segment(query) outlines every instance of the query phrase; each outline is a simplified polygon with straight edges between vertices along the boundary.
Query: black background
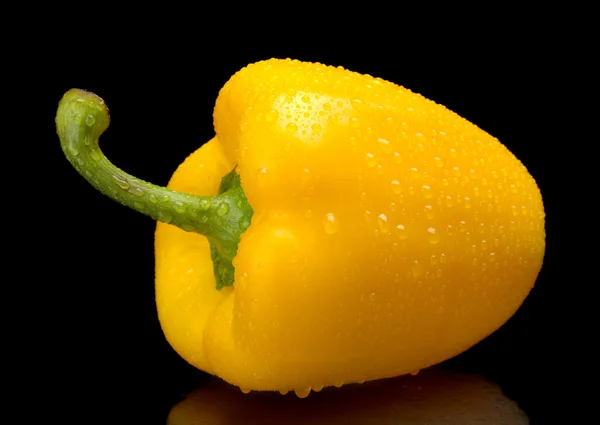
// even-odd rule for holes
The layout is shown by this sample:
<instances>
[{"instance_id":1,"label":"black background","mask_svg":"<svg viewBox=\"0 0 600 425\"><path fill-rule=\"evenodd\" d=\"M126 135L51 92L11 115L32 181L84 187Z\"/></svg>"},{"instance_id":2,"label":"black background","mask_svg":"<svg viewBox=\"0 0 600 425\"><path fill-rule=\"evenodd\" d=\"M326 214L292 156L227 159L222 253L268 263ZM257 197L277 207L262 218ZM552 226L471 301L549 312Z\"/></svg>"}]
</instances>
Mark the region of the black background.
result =
<instances>
[{"instance_id":1,"label":"black background","mask_svg":"<svg viewBox=\"0 0 600 425\"><path fill-rule=\"evenodd\" d=\"M546 80L555 60L551 42L540 37L519 37L510 30L477 30L478 37L450 38L443 32L428 41L424 34L389 31L367 39L358 34L349 40L343 33L336 37L287 40L277 30L264 37L245 37L253 32L227 38L218 31L177 33L161 30L133 34L123 39L96 41L86 50L86 42L68 47L57 37L52 59L30 57L38 70L36 81L41 139L39 153L56 190L47 194L52 222L37 247L43 253L40 265L47 284L35 288L37 317L31 333L45 360L33 351L31 367L44 377L43 391L48 400L49 415L80 417L104 415L117 424L134 417L141 423L162 423L171 406L186 392L203 383L205 376L183 362L164 340L154 306L154 222L100 195L81 178L63 156L54 127L55 107L66 90L77 86L102 96L111 110L111 126L101 139L101 149L114 164L142 179L164 186L180 161L213 136L212 109L219 89L234 72L251 62L272 57L287 57L336 65L393 81L444 105L500 139L520 159L540 185L547 214L547 250L543 268L534 289L516 315L496 333L446 364L452 369L478 373L494 381L529 414L532 423L540 423L562 403L556 373L548 373L562 359L566 325L556 310L559 303L566 312L561 290L561 231L559 227L560 192L552 170L557 155L547 123L553 120L552 95Z\"/></svg>"}]
</instances>

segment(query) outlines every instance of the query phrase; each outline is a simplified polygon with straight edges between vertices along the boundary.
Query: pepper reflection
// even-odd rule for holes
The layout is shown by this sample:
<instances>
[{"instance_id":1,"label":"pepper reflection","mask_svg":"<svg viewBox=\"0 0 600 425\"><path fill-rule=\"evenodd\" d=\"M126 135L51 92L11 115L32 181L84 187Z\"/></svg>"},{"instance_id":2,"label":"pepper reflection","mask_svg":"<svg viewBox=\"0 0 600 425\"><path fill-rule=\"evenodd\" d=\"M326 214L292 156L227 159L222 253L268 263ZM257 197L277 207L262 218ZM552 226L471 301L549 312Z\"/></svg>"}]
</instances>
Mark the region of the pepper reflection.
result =
<instances>
[{"instance_id":1,"label":"pepper reflection","mask_svg":"<svg viewBox=\"0 0 600 425\"><path fill-rule=\"evenodd\" d=\"M238 389L214 377L192 392L182 401L172 408L167 421L167 425L228 424L346 424L389 424L466 425L470 424L487 425L520 425L529 423L527 416L519 408L516 403L506 397L498 386L477 375L467 375L431 369L414 376L404 376L392 379L368 382L361 385L351 385L340 388L327 388L318 393L312 393L307 399L300 399L291 393L283 397L277 393L256 393L244 394Z\"/></svg>"}]
</instances>

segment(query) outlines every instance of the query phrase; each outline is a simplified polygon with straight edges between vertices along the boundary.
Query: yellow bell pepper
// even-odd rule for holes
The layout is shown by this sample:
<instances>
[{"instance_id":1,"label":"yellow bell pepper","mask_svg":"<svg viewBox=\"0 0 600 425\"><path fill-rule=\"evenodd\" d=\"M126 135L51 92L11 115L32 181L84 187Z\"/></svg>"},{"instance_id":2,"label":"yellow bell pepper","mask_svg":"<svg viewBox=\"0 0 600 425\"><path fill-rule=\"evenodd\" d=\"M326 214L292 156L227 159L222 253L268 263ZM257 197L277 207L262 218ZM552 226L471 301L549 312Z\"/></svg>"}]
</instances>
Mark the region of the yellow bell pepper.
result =
<instances>
[{"instance_id":1,"label":"yellow bell pepper","mask_svg":"<svg viewBox=\"0 0 600 425\"><path fill-rule=\"evenodd\" d=\"M165 189L143 182L114 167L100 152L97 142L109 121L107 108L99 97L76 89L67 93L58 106L57 128L64 153L85 179L108 196L159 221L156 232L156 299L160 322L170 344L187 362L244 390L295 391L301 398L321 388L403 375L434 365L461 353L499 328L513 315L533 287L541 267L545 248L544 211L540 192L529 172L498 140L442 106L382 79L320 64L274 59L249 65L235 74L220 91L214 110L215 137L182 162Z\"/></svg>"}]
</instances>

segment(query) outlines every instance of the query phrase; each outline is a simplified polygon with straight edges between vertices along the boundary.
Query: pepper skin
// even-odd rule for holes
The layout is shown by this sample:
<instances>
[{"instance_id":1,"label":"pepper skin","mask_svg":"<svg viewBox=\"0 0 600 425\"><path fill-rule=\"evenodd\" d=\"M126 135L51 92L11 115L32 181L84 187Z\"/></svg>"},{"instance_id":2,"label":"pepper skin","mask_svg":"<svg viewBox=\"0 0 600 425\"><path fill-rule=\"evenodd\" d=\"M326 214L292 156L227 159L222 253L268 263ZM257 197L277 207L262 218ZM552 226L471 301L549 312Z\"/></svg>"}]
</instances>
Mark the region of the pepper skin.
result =
<instances>
[{"instance_id":1,"label":"pepper skin","mask_svg":"<svg viewBox=\"0 0 600 425\"><path fill-rule=\"evenodd\" d=\"M468 349L503 325L513 315L531 290L542 265L545 247L544 212L540 191L528 171L497 139L442 106L387 81L320 64L274 59L249 65L235 74L221 89L214 110L215 137L187 158L174 174L165 193L185 193L193 196L166 199L168 223L158 222L156 233L156 299L160 322L170 344L189 363L245 390L295 391L301 398L321 388L403 375L442 362ZM221 179L235 168L246 196L228 204L234 211L219 211L228 223L243 222L226 243L189 217L203 210L219 226L214 211L220 203L198 210L199 203L219 198ZM57 117L58 132L66 155L77 168L69 149L77 137L77 124L68 124L99 110L98 101L87 101L88 93L67 94ZM142 200L157 188L134 178L116 177L109 190L85 174L85 165L77 169L105 194L160 221L166 213L135 206L130 192L139 185ZM211 256L211 245L231 267L233 283L220 278ZM66 111L89 103L90 107L69 116ZM86 100L76 105L73 96Z\"/></svg>"}]
</instances>

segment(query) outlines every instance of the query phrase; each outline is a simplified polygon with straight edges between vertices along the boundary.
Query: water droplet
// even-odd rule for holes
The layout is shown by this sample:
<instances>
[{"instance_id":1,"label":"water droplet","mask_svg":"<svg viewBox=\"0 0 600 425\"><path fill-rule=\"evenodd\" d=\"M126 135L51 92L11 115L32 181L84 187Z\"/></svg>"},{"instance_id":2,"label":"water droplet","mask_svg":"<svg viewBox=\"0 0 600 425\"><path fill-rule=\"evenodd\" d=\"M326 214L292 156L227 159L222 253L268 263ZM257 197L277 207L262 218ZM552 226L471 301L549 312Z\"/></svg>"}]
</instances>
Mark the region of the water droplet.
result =
<instances>
[{"instance_id":1,"label":"water droplet","mask_svg":"<svg viewBox=\"0 0 600 425\"><path fill-rule=\"evenodd\" d=\"M443 167L444 163L442 159L438 157L435 157L434 159L434 163L436 167L440 168Z\"/></svg>"},{"instance_id":2,"label":"water droplet","mask_svg":"<svg viewBox=\"0 0 600 425\"><path fill-rule=\"evenodd\" d=\"M298 128L298 126L296 124L292 123L288 123L286 126L286 130L290 133L292 134L296 132Z\"/></svg>"},{"instance_id":3,"label":"water droplet","mask_svg":"<svg viewBox=\"0 0 600 425\"><path fill-rule=\"evenodd\" d=\"M113 178L119 187L124 190L128 190L130 188L130 184L126 181L117 176L113 176Z\"/></svg>"},{"instance_id":4,"label":"water droplet","mask_svg":"<svg viewBox=\"0 0 600 425\"><path fill-rule=\"evenodd\" d=\"M279 111L272 109L265 115L265 119L267 122L271 122L275 121L278 117L278 112Z\"/></svg>"},{"instance_id":5,"label":"water droplet","mask_svg":"<svg viewBox=\"0 0 600 425\"><path fill-rule=\"evenodd\" d=\"M207 211L209 208L210 210L210 201L206 200L200 200L198 204L199 209L202 211Z\"/></svg>"},{"instance_id":6,"label":"water droplet","mask_svg":"<svg viewBox=\"0 0 600 425\"><path fill-rule=\"evenodd\" d=\"M185 213L186 209L186 207L182 202L178 201L176 201L173 205L175 211L179 213Z\"/></svg>"},{"instance_id":7,"label":"water droplet","mask_svg":"<svg viewBox=\"0 0 600 425\"><path fill-rule=\"evenodd\" d=\"M324 229L327 234L333 234L337 232L339 228L339 223L333 213L328 213L325 217L323 224Z\"/></svg>"},{"instance_id":8,"label":"water droplet","mask_svg":"<svg viewBox=\"0 0 600 425\"><path fill-rule=\"evenodd\" d=\"M358 110L362 110L364 108L364 104L363 103L360 99L355 98L351 100L351 103L354 108Z\"/></svg>"},{"instance_id":9,"label":"water droplet","mask_svg":"<svg viewBox=\"0 0 600 425\"><path fill-rule=\"evenodd\" d=\"M216 212L218 216L223 216L228 213L229 209L229 207L228 203L224 202L221 202L218 206Z\"/></svg>"},{"instance_id":10,"label":"water droplet","mask_svg":"<svg viewBox=\"0 0 600 425\"><path fill-rule=\"evenodd\" d=\"M284 396L290 391L287 389L280 389L279 392L279 393Z\"/></svg>"},{"instance_id":11,"label":"water droplet","mask_svg":"<svg viewBox=\"0 0 600 425\"><path fill-rule=\"evenodd\" d=\"M312 127L313 132L317 134L320 134L322 130L322 127L318 124L313 124Z\"/></svg>"},{"instance_id":12,"label":"water droplet","mask_svg":"<svg viewBox=\"0 0 600 425\"><path fill-rule=\"evenodd\" d=\"M301 99L304 103L309 103L310 101L310 97L307 95L303 95Z\"/></svg>"},{"instance_id":13,"label":"water droplet","mask_svg":"<svg viewBox=\"0 0 600 425\"><path fill-rule=\"evenodd\" d=\"M91 159L97 162L100 161L100 160L102 156L95 150L94 150L90 152L90 155Z\"/></svg>"},{"instance_id":14,"label":"water droplet","mask_svg":"<svg viewBox=\"0 0 600 425\"><path fill-rule=\"evenodd\" d=\"M250 224L251 223L249 218L248 217L244 215L245 216L240 217L238 224L239 224L240 229L246 229Z\"/></svg>"},{"instance_id":15,"label":"water droplet","mask_svg":"<svg viewBox=\"0 0 600 425\"><path fill-rule=\"evenodd\" d=\"M432 244L437 244L440 240L440 238L435 228L431 227L427 229L429 236L429 242Z\"/></svg>"},{"instance_id":16,"label":"water droplet","mask_svg":"<svg viewBox=\"0 0 600 425\"><path fill-rule=\"evenodd\" d=\"M412 276L415 278L418 278L422 273L422 268L419 262L415 260L413 264L411 272L412 272Z\"/></svg>"},{"instance_id":17,"label":"water droplet","mask_svg":"<svg viewBox=\"0 0 600 425\"><path fill-rule=\"evenodd\" d=\"M431 265L437 265L438 263L438 259L436 255L431 255L430 259Z\"/></svg>"},{"instance_id":18,"label":"water droplet","mask_svg":"<svg viewBox=\"0 0 600 425\"><path fill-rule=\"evenodd\" d=\"M85 121L86 125L88 126L92 126L94 125L96 121L94 116L90 114L86 116Z\"/></svg>"},{"instance_id":19,"label":"water droplet","mask_svg":"<svg viewBox=\"0 0 600 425\"><path fill-rule=\"evenodd\" d=\"M313 391L316 392L320 392L323 388L323 384L314 384L312 388Z\"/></svg>"},{"instance_id":20,"label":"water droplet","mask_svg":"<svg viewBox=\"0 0 600 425\"><path fill-rule=\"evenodd\" d=\"M166 212L159 212L158 215L158 220L165 223L169 223L173 220L173 216L170 213Z\"/></svg>"},{"instance_id":21,"label":"water droplet","mask_svg":"<svg viewBox=\"0 0 600 425\"><path fill-rule=\"evenodd\" d=\"M407 239L408 236L404 225L400 224L396 226L396 232L399 238L399 239L403 240Z\"/></svg>"},{"instance_id":22,"label":"water droplet","mask_svg":"<svg viewBox=\"0 0 600 425\"><path fill-rule=\"evenodd\" d=\"M366 156L366 162L368 167L374 167L377 163L375 156L371 153L367 153Z\"/></svg>"},{"instance_id":23,"label":"water droplet","mask_svg":"<svg viewBox=\"0 0 600 425\"><path fill-rule=\"evenodd\" d=\"M143 210L145 208L145 204L142 202L138 201L134 201L134 207L138 210Z\"/></svg>"},{"instance_id":24,"label":"water droplet","mask_svg":"<svg viewBox=\"0 0 600 425\"><path fill-rule=\"evenodd\" d=\"M323 107L323 109L327 111L331 110L331 105L328 103L324 103L322 107Z\"/></svg>"},{"instance_id":25,"label":"water droplet","mask_svg":"<svg viewBox=\"0 0 600 425\"><path fill-rule=\"evenodd\" d=\"M266 167L264 167L257 170L259 184L265 184L266 178L267 180L267 175L268 171Z\"/></svg>"},{"instance_id":26,"label":"water droplet","mask_svg":"<svg viewBox=\"0 0 600 425\"><path fill-rule=\"evenodd\" d=\"M308 388L298 389L294 390L295 393L297 397L302 399L308 397L309 393L310 394L311 389L309 386Z\"/></svg>"},{"instance_id":27,"label":"water droplet","mask_svg":"<svg viewBox=\"0 0 600 425\"><path fill-rule=\"evenodd\" d=\"M151 203L156 204L158 201L156 197L156 196L151 194L148 198Z\"/></svg>"},{"instance_id":28,"label":"water droplet","mask_svg":"<svg viewBox=\"0 0 600 425\"><path fill-rule=\"evenodd\" d=\"M136 196L138 197L142 197L145 193L143 189L139 187L134 187L136 188L132 188L131 192Z\"/></svg>"},{"instance_id":29,"label":"water droplet","mask_svg":"<svg viewBox=\"0 0 600 425\"><path fill-rule=\"evenodd\" d=\"M79 150L78 150L76 145L73 143L69 143L69 150L71 151L72 155L77 156L79 154Z\"/></svg>"},{"instance_id":30,"label":"water droplet","mask_svg":"<svg viewBox=\"0 0 600 425\"><path fill-rule=\"evenodd\" d=\"M425 185L421 187L423 195L426 198L431 198L433 197L433 193L430 186L426 185Z\"/></svg>"},{"instance_id":31,"label":"water droplet","mask_svg":"<svg viewBox=\"0 0 600 425\"><path fill-rule=\"evenodd\" d=\"M471 208L472 205L471 200L469 197L465 197L464 200L464 204L465 208Z\"/></svg>"},{"instance_id":32,"label":"water droplet","mask_svg":"<svg viewBox=\"0 0 600 425\"><path fill-rule=\"evenodd\" d=\"M426 205L425 208L425 214L428 219L433 219L435 215L431 205Z\"/></svg>"},{"instance_id":33,"label":"water droplet","mask_svg":"<svg viewBox=\"0 0 600 425\"><path fill-rule=\"evenodd\" d=\"M247 281L247 277L248 277L247 273L243 273L242 275L238 277L236 275L236 284L240 286L243 286Z\"/></svg>"},{"instance_id":34,"label":"water droplet","mask_svg":"<svg viewBox=\"0 0 600 425\"><path fill-rule=\"evenodd\" d=\"M388 233L389 229L388 220L386 215L382 213L382 214L379 215L378 218L379 227L382 233Z\"/></svg>"},{"instance_id":35,"label":"water droplet","mask_svg":"<svg viewBox=\"0 0 600 425\"><path fill-rule=\"evenodd\" d=\"M412 372L409 374L412 376L417 376L420 371L418 370L416 370Z\"/></svg>"},{"instance_id":36,"label":"water droplet","mask_svg":"<svg viewBox=\"0 0 600 425\"><path fill-rule=\"evenodd\" d=\"M251 389L244 388L240 388L240 390L243 392L241 393L248 394L251 392Z\"/></svg>"},{"instance_id":37,"label":"water droplet","mask_svg":"<svg viewBox=\"0 0 600 425\"><path fill-rule=\"evenodd\" d=\"M381 150L385 153L391 153L392 147L391 143L386 139L382 138L378 138L378 143Z\"/></svg>"},{"instance_id":38,"label":"water droplet","mask_svg":"<svg viewBox=\"0 0 600 425\"><path fill-rule=\"evenodd\" d=\"M402 192L402 188L400 186L400 182L397 180L392 180L392 191L396 194L400 194L398 193Z\"/></svg>"},{"instance_id":39,"label":"water droplet","mask_svg":"<svg viewBox=\"0 0 600 425\"><path fill-rule=\"evenodd\" d=\"M371 293L369 297L370 301L373 302L376 300L376 295L375 293Z\"/></svg>"},{"instance_id":40,"label":"water droplet","mask_svg":"<svg viewBox=\"0 0 600 425\"><path fill-rule=\"evenodd\" d=\"M454 202L451 196L449 196L449 195L445 197L445 203L447 207L452 207L454 203Z\"/></svg>"}]
</instances>

